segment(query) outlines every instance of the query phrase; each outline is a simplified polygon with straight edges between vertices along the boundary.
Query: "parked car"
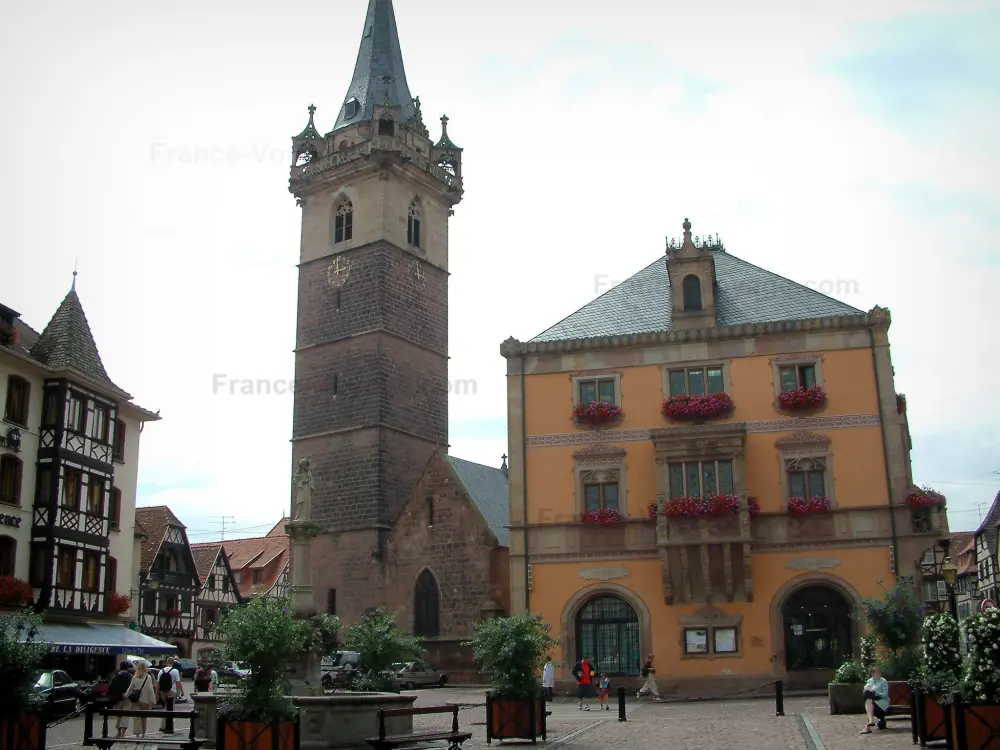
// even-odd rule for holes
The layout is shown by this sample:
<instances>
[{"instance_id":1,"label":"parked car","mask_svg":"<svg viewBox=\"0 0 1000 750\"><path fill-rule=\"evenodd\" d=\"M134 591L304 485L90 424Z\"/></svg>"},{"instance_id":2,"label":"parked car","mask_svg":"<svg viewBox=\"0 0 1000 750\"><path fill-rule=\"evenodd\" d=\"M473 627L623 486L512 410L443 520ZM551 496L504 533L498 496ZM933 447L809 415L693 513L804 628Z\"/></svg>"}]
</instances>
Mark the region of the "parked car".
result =
<instances>
[{"instance_id":1,"label":"parked car","mask_svg":"<svg viewBox=\"0 0 1000 750\"><path fill-rule=\"evenodd\" d=\"M216 671L220 678L229 677L235 677L241 679L247 677L250 673L250 669L244 665L233 662L224 662L218 666Z\"/></svg>"},{"instance_id":2,"label":"parked car","mask_svg":"<svg viewBox=\"0 0 1000 750\"><path fill-rule=\"evenodd\" d=\"M325 690L347 687L357 671L360 660L360 653L348 651L337 651L329 658L321 660L321 684Z\"/></svg>"},{"instance_id":3,"label":"parked car","mask_svg":"<svg viewBox=\"0 0 1000 750\"><path fill-rule=\"evenodd\" d=\"M77 709L80 695L79 686L67 673L61 670L45 670L37 673L34 688L35 693L45 701L44 710L49 719L62 717L71 714Z\"/></svg>"},{"instance_id":4,"label":"parked car","mask_svg":"<svg viewBox=\"0 0 1000 750\"><path fill-rule=\"evenodd\" d=\"M193 679L198 667L197 663L194 659L184 658L180 658L175 665L179 672L182 679Z\"/></svg>"},{"instance_id":5,"label":"parked car","mask_svg":"<svg viewBox=\"0 0 1000 750\"><path fill-rule=\"evenodd\" d=\"M398 688L411 690L420 687L438 686L443 687L447 684L448 678L445 672L433 668L425 662L410 662L394 666L398 666L394 679L394 683Z\"/></svg>"}]
</instances>

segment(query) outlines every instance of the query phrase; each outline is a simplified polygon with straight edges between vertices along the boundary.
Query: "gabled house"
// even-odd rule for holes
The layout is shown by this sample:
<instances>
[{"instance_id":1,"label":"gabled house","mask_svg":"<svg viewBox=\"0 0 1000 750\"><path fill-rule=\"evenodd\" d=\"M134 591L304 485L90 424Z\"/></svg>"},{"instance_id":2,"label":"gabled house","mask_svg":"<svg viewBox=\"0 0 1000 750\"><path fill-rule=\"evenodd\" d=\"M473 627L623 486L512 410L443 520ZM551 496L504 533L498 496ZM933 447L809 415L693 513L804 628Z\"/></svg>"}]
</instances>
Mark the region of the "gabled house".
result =
<instances>
[{"instance_id":1,"label":"gabled house","mask_svg":"<svg viewBox=\"0 0 1000 750\"><path fill-rule=\"evenodd\" d=\"M982 602L989 600L996 605L998 601L998 530L1000 526L1000 492L995 497L991 506L986 516L975 533L975 549L977 568L977 582L976 593L977 605L981 606Z\"/></svg>"},{"instance_id":2,"label":"gabled house","mask_svg":"<svg viewBox=\"0 0 1000 750\"><path fill-rule=\"evenodd\" d=\"M284 529L290 518L282 518L265 536L208 543L200 543L193 546L195 550L220 546L224 548L240 595L244 600L262 596L282 597L290 593L288 574L289 550L289 541Z\"/></svg>"},{"instance_id":3,"label":"gabled house","mask_svg":"<svg viewBox=\"0 0 1000 750\"><path fill-rule=\"evenodd\" d=\"M200 660L204 653L217 650L221 642L217 628L227 609L241 604L244 600L240 593L225 550L221 544L215 545L199 545L192 551L201 586L200 592L196 598L195 615L195 632L191 650L192 657Z\"/></svg>"},{"instance_id":4,"label":"gabled house","mask_svg":"<svg viewBox=\"0 0 1000 750\"><path fill-rule=\"evenodd\" d=\"M136 509L136 516L145 532L140 555L140 602L138 622L141 632L173 643L181 656L189 655L195 632L195 600L201 589L197 568L187 536L186 528L166 505Z\"/></svg>"}]
</instances>

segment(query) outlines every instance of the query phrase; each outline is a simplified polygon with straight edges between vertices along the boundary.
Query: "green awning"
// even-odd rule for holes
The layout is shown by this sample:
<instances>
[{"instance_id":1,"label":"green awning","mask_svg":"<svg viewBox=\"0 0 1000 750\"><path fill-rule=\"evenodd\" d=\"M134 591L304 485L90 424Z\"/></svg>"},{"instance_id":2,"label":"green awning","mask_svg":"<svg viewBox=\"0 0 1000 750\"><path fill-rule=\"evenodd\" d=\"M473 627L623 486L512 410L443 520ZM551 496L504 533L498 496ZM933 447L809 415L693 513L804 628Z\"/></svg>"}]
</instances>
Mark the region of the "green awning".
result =
<instances>
[{"instance_id":1,"label":"green awning","mask_svg":"<svg viewBox=\"0 0 1000 750\"><path fill-rule=\"evenodd\" d=\"M67 623L45 622L41 626L36 640L52 644L51 653L77 655L167 655L177 653L177 647L128 628L124 625L97 623Z\"/></svg>"}]
</instances>

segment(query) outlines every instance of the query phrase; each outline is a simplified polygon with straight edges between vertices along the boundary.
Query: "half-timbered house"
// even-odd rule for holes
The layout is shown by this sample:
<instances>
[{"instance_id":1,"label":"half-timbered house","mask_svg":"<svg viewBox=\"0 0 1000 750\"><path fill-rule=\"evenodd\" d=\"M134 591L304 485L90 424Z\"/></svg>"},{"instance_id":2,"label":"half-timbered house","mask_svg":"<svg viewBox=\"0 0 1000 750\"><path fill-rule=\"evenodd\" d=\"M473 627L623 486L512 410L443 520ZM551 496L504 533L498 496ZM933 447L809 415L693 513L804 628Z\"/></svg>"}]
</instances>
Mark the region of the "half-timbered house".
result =
<instances>
[{"instance_id":1,"label":"half-timbered house","mask_svg":"<svg viewBox=\"0 0 1000 750\"><path fill-rule=\"evenodd\" d=\"M176 646L181 656L189 655L195 632L195 601L201 588L196 565L183 523L165 505L136 509L136 516L146 533L141 552L139 626L141 632L169 642Z\"/></svg>"},{"instance_id":2,"label":"half-timbered house","mask_svg":"<svg viewBox=\"0 0 1000 750\"><path fill-rule=\"evenodd\" d=\"M208 543L193 544L193 550L210 549L221 545L225 551L241 597L246 600L262 596L281 597L290 594L290 586L288 574L289 552L289 542L285 528L290 519L286 517L281 520L265 536Z\"/></svg>"},{"instance_id":3,"label":"half-timbered house","mask_svg":"<svg viewBox=\"0 0 1000 750\"><path fill-rule=\"evenodd\" d=\"M200 661L209 652L216 652L222 643L218 633L218 626L227 610L244 602L240 593L226 553L222 545L216 545L199 545L192 551L201 587L195 603L195 632L191 650L192 657Z\"/></svg>"},{"instance_id":4,"label":"half-timbered house","mask_svg":"<svg viewBox=\"0 0 1000 750\"><path fill-rule=\"evenodd\" d=\"M1000 601L1000 571L997 564L998 546L998 529L1000 529L1000 493L998 493L975 534L977 573L976 591L977 607L988 606L996 606Z\"/></svg>"}]
</instances>

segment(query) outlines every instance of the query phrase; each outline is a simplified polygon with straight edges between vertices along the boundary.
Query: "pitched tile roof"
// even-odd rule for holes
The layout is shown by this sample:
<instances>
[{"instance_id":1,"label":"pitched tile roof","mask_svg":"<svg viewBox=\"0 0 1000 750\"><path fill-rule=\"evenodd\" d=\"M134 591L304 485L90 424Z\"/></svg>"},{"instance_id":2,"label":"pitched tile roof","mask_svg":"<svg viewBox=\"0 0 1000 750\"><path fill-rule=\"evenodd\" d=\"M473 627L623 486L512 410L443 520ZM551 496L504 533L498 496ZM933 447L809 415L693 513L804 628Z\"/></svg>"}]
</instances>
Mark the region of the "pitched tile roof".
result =
<instances>
[{"instance_id":1,"label":"pitched tile roof","mask_svg":"<svg viewBox=\"0 0 1000 750\"><path fill-rule=\"evenodd\" d=\"M31 349L31 356L54 370L71 370L124 394L110 379L104 367L81 303L75 289L71 289Z\"/></svg>"},{"instance_id":2,"label":"pitched tile roof","mask_svg":"<svg viewBox=\"0 0 1000 750\"><path fill-rule=\"evenodd\" d=\"M185 530L186 528L167 506L137 507L135 513L137 526L141 525L146 534L141 543L141 556L140 567L142 573L147 573L152 566L169 526L173 525Z\"/></svg>"},{"instance_id":3,"label":"pitched tile roof","mask_svg":"<svg viewBox=\"0 0 1000 750\"><path fill-rule=\"evenodd\" d=\"M717 282L716 299L719 326L772 322L858 314L863 312L814 290L761 268L721 250L709 251L715 261ZM672 310L670 286L664 255L651 264L532 339L537 342L657 332L672 329Z\"/></svg>"},{"instance_id":4,"label":"pitched tile roof","mask_svg":"<svg viewBox=\"0 0 1000 750\"><path fill-rule=\"evenodd\" d=\"M216 563L223 548L220 544L209 544L204 546L196 546L192 545L192 552L196 568L201 584L203 585L214 568Z\"/></svg>"},{"instance_id":5,"label":"pitched tile roof","mask_svg":"<svg viewBox=\"0 0 1000 750\"><path fill-rule=\"evenodd\" d=\"M266 536L191 544L192 550L197 557L204 548L222 548L228 558L230 567L234 574L241 596L248 597L269 590L278 579L288 561L289 541L283 526L288 522L287 518L281 520ZM236 575L239 571L256 569L268 572L267 576L256 585L252 584L252 576Z\"/></svg>"},{"instance_id":6,"label":"pitched tile roof","mask_svg":"<svg viewBox=\"0 0 1000 750\"><path fill-rule=\"evenodd\" d=\"M510 547L509 530L509 494L508 477L504 469L492 467L457 458L449 455L447 459L455 474L482 515L499 544L504 547Z\"/></svg>"}]
</instances>

